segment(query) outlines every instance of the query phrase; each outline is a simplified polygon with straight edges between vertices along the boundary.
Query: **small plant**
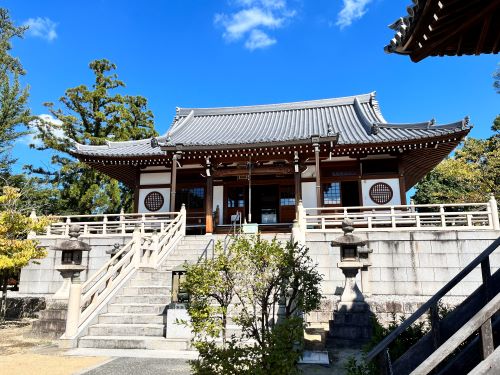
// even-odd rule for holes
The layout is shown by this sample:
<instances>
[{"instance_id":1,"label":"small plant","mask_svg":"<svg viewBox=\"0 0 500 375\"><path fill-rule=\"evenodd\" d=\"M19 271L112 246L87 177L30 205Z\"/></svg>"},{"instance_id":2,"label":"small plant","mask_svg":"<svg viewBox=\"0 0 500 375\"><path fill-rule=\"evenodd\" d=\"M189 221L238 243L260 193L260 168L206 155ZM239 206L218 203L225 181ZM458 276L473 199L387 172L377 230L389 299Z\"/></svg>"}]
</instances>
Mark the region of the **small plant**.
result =
<instances>
[{"instance_id":1,"label":"small plant","mask_svg":"<svg viewBox=\"0 0 500 375\"><path fill-rule=\"evenodd\" d=\"M190 295L188 310L191 320L189 324L194 335L193 345L199 352L199 358L191 363L192 373L205 375L214 374L290 375L298 372L296 365L303 351L303 335L305 324L302 315L318 308L321 298L319 288L321 277L308 254L308 249L291 243L284 246L276 240L266 241L259 236L235 238L228 249L223 249L220 243L216 245L214 257L186 267L186 278L183 286ZM228 335L228 321L233 321L239 332Z\"/></svg>"},{"instance_id":2,"label":"small plant","mask_svg":"<svg viewBox=\"0 0 500 375\"><path fill-rule=\"evenodd\" d=\"M389 347L389 355L392 362L394 362L429 332L431 326L430 319L428 316L423 320L415 322L398 336ZM371 341L363 348L363 352L367 354L406 319L402 316L398 317L393 313L392 318L387 327L382 326L376 317L372 315L372 327L373 331ZM350 357L345 367L348 375L377 375L378 371L374 362L368 363L365 358L358 361L355 357ZM445 318L454 309L445 305L440 301L438 304L438 312L440 320Z\"/></svg>"}]
</instances>

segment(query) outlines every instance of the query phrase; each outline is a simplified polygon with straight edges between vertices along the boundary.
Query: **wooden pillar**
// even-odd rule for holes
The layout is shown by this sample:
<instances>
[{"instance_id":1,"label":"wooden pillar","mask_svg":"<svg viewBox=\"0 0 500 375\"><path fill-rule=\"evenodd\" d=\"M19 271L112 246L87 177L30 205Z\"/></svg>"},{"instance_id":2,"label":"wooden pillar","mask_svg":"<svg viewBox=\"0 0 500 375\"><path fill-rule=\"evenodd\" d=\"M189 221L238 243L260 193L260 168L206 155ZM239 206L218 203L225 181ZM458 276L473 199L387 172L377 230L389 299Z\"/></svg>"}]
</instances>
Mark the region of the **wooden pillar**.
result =
<instances>
[{"instance_id":1,"label":"wooden pillar","mask_svg":"<svg viewBox=\"0 0 500 375\"><path fill-rule=\"evenodd\" d=\"M313 143L315 155L316 182L316 195L317 207L321 207L322 206L321 187L320 166L319 160L319 156L320 148L318 143L315 143L314 145Z\"/></svg>"},{"instance_id":2,"label":"wooden pillar","mask_svg":"<svg viewBox=\"0 0 500 375\"><path fill-rule=\"evenodd\" d=\"M297 206L299 201L302 200L301 181L301 175L299 161L299 156L298 152L295 152L294 161L294 175L295 195L295 204L297 208Z\"/></svg>"},{"instance_id":3,"label":"wooden pillar","mask_svg":"<svg viewBox=\"0 0 500 375\"><path fill-rule=\"evenodd\" d=\"M211 172L211 166L210 159L206 159L206 183L205 206L205 217L206 234L209 234L213 233L213 178Z\"/></svg>"},{"instance_id":4,"label":"wooden pillar","mask_svg":"<svg viewBox=\"0 0 500 375\"><path fill-rule=\"evenodd\" d=\"M399 158L398 161L398 166L399 182L400 192L401 202L402 206L407 204L406 197L406 187L404 173L404 167L401 158Z\"/></svg>"},{"instance_id":5,"label":"wooden pillar","mask_svg":"<svg viewBox=\"0 0 500 375\"><path fill-rule=\"evenodd\" d=\"M134 189L134 211L135 213L139 213L139 205L140 185L140 172L139 168L137 168L135 180Z\"/></svg>"},{"instance_id":6,"label":"wooden pillar","mask_svg":"<svg viewBox=\"0 0 500 375\"><path fill-rule=\"evenodd\" d=\"M170 212L175 212L176 195L177 165L178 156L179 155L175 154L172 157L172 161L171 180L170 201Z\"/></svg>"}]
</instances>

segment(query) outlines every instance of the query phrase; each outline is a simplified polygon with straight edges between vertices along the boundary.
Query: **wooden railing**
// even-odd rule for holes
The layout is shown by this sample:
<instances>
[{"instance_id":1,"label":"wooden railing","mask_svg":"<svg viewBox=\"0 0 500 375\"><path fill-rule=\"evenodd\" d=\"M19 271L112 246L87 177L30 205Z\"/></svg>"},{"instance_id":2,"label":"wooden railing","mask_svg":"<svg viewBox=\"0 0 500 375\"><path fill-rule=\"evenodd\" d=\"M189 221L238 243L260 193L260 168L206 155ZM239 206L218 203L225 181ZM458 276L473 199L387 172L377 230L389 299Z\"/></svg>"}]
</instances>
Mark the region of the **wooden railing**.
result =
<instances>
[{"instance_id":1,"label":"wooden railing","mask_svg":"<svg viewBox=\"0 0 500 375\"><path fill-rule=\"evenodd\" d=\"M413 362L400 365L397 374L406 374L413 370L412 374L427 374L451 353L475 331L479 330L482 347L483 360L492 353L494 349L491 319L492 315L497 312L500 307L500 287L494 282L498 279L492 279L489 257L500 245L500 236L478 256L415 312L368 353L367 360L372 361L378 358L380 374L395 374L388 349L392 342L409 327L423 316L426 312L430 312L431 327L430 338L435 353L415 365L415 357L406 356L405 360ZM471 307L463 304L470 303L477 310L471 319L465 322L460 322L451 336L444 343L442 335L438 311L438 304L445 295L456 286L480 264L483 283L480 289L456 309L462 308L462 311L457 311L456 316L460 317L464 311L470 312ZM445 319L452 318L453 311Z\"/></svg>"},{"instance_id":2,"label":"wooden railing","mask_svg":"<svg viewBox=\"0 0 500 375\"><path fill-rule=\"evenodd\" d=\"M136 227L131 240L83 284L72 283L68 305L68 316L64 338L73 339L88 326L96 312L100 311L102 306L112 298L120 288L136 271L140 267L158 268L184 235L186 228L186 213L184 205L181 210L169 224L162 227L161 231L150 236L146 237L140 226Z\"/></svg>"},{"instance_id":3,"label":"wooden railing","mask_svg":"<svg viewBox=\"0 0 500 375\"><path fill-rule=\"evenodd\" d=\"M171 223L178 214L175 212L153 213L129 214L122 213L118 214L77 215L63 216L52 216L53 222L47 228L43 236L56 237L63 237L68 235L70 226L77 223L81 229L81 235L87 237L107 235L108 236L116 236L131 235L137 226L142 234L148 233L152 233L156 231L161 232Z\"/></svg>"},{"instance_id":4,"label":"wooden railing","mask_svg":"<svg viewBox=\"0 0 500 375\"><path fill-rule=\"evenodd\" d=\"M497 203L493 195L488 203L443 204L378 206L336 207L304 208L299 204L298 210L299 226L306 232L341 232L342 222L346 217L352 219L355 227L362 230L373 231L446 230L470 230L487 229L500 230Z\"/></svg>"}]
</instances>

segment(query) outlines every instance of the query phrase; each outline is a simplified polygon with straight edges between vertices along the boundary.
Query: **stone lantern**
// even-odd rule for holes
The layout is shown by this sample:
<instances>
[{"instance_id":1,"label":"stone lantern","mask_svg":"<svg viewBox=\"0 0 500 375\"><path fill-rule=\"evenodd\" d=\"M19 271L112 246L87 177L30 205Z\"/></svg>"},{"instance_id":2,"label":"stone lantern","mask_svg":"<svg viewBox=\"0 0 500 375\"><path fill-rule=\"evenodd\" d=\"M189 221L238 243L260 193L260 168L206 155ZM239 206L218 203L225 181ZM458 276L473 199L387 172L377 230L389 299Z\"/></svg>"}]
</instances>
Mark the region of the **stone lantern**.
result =
<instances>
[{"instance_id":1,"label":"stone lantern","mask_svg":"<svg viewBox=\"0 0 500 375\"><path fill-rule=\"evenodd\" d=\"M69 240L58 240L52 249L56 251L61 251L61 264L55 267L56 270L60 272L63 279L63 284L54 295L51 299L55 300L68 300L71 283L80 281L79 277L81 272L85 270L87 266L82 264L83 252L90 251L90 245L78 239L80 235L80 227L76 224L69 227Z\"/></svg>"},{"instance_id":2,"label":"stone lantern","mask_svg":"<svg viewBox=\"0 0 500 375\"><path fill-rule=\"evenodd\" d=\"M337 265L342 271L346 279L343 292L341 297L340 302L346 304L364 303L364 298L356 283L356 276L360 269L364 267L364 263L360 259L360 254L359 247L366 245L366 241L352 234L354 229L352 220L347 218L342 223L343 236L337 238L331 242L331 246L340 246L340 261Z\"/></svg>"},{"instance_id":3,"label":"stone lantern","mask_svg":"<svg viewBox=\"0 0 500 375\"><path fill-rule=\"evenodd\" d=\"M33 322L32 329L32 335L49 338L60 338L63 333L67 330L68 310L68 302L70 295L70 289L79 283L80 272L88 268L83 264L83 252L90 251L90 247L88 244L78 240L80 228L78 225L72 225L69 229L69 235L70 239L58 240L51 249L61 252L60 263L56 268L60 273L63 278L63 284L48 302L45 310L40 311L39 319Z\"/></svg>"},{"instance_id":4,"label":"stone lantern","mask_svg":"<svg viewBox=\"0 0 500 375\"><path fill-rule=\"evenodd\" d=\"M340 246L340 261L337 265L342 271L345 277L344 289L332 320L330 322L330 329L329 336L333 339L332 342L340 343L345 346L358 347L369 340L371 336L371 313L362 293L358 287L356 281L356 276L360 269L367 266L366 254L370 251L359 249L368 242L352 233L354 229L352 220L346 218L342 223L343 236L337 238L331 242L331 246Z\"/></svg>"},{"instance_id":5,"label":"stone lantern","mask_svg":"<svg viewBox=\"0 0 500 375\"><path fill-rule=\"evenodd\" d=\"M183 304L189 302L189 296L182 286L182 283L185 279L186 270L184 265L179 265L172 270L172 304Z\"/></svg>"}]
</instances>

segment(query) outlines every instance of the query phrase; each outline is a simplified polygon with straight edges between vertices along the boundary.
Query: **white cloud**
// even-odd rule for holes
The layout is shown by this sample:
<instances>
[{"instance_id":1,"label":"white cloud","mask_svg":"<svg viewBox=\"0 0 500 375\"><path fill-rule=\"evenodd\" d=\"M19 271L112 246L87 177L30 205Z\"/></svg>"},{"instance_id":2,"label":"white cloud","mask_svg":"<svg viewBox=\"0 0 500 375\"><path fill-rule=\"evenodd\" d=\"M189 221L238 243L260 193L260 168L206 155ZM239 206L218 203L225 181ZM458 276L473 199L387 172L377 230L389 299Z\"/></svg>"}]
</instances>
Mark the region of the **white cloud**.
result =
<instances>
[{"instance_id":1,"label":"white cloud","mask_svg":"<svg viewBox=\"0 0 500 375\"><path fill-rule=\"evenodd\" d=\"M222 13L216 14L214 20L216 25L221 25L224 29L223 36L227 41L232 42L245 39L244 47L250 50L253 50L270 46L276 43L276 39L269 36L263 29L272 30L283 27L287 21L295 15L295 11L287 9L287 5L285 0L235 0L234 5L240 8L244 8L229 14Z\"/></svg>"},{"instance_id":2,"label":"white cloud","mask_svg":"<svg viewBox=\"0 0 500 375\"><path fill-rule=\"evenodd\" d=\"M23 25L29 27L28 32L27 30L28 35L45 39L48 41L52 41L57 38L57 34L56 29L57 24L53 21L46 17L45 18L41 17L31 18L25 21Z\"/></svg>"},{"instance_id":3,"label":"white cloud","mask_svg":"<svg viewBox=\"0 0 500 375\"><path fill-rule=\"evenodd\" d=\"M248 38L245 43L245 47L250 50L254 50L260 48L264 48L272 45L276 43L276 39L270 37L264 32L255 28L251 32Z\"/></svg>"},{"instance_id":4,"label":"white cloud","mask_svg":"<svg viewBox=\"0 0 500 375\"><path fill-rule=\"evenodd\" d=\"M29 125L30 134L26 135L19 140L22 144L30 145L32 144L38 147L43 145L41 140L36 137L39 132L37 125L43 125L47 131L51 132L56 138L61 139L65 138L64 132L61 128L62 122L49 114L42 114L37 116L40 120L36 119L30 122Z\"/></svg>"},{"instance_id":5,"label":"white cloud","mask_svg":"<svg viewBox=\"0 0 500 375\"><path fill-rule=\"evenodd\" d=\"M339 13L337 18L336 25L342 29L346 27L351 25L353 21L362 18L367 11L367 6L372 0L343 0L343 7Z\"/></svg>"}]
</instances>

